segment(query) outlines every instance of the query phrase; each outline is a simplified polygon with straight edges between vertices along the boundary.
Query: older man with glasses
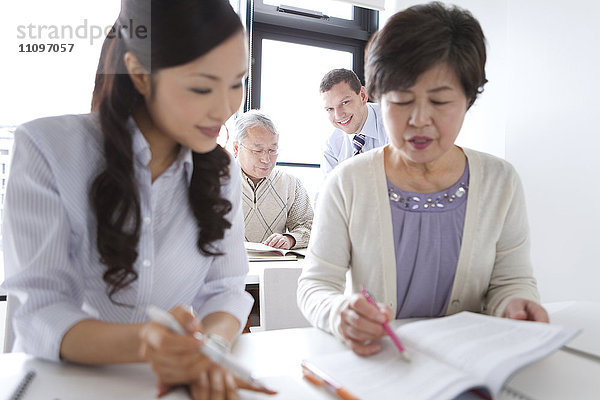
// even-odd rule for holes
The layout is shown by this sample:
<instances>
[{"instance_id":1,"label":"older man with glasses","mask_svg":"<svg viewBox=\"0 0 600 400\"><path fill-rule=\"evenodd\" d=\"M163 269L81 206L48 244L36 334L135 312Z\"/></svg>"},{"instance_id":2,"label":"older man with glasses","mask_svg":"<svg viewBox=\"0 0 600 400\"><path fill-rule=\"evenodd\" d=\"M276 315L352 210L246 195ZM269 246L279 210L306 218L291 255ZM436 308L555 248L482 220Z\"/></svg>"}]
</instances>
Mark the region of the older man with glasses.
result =
<instances>
[{"instance_id":1,"label":"older man with glasses","mask_svg":"<svg viewBox=\"0 0 600 400\"><path fill-rule=\"evenodd\" d=\"M235 137L233 143L233 151L239 162L243 173L242 186L242 209L244 216L246 241L259 242L282 249L303 248L307 246L312 225L313 213L308 194L299 179L275 167L278 154L278 143L279 135L271 119L259 111L251 110L238 117L235 126Z\"/></svg>"}]
</instances>

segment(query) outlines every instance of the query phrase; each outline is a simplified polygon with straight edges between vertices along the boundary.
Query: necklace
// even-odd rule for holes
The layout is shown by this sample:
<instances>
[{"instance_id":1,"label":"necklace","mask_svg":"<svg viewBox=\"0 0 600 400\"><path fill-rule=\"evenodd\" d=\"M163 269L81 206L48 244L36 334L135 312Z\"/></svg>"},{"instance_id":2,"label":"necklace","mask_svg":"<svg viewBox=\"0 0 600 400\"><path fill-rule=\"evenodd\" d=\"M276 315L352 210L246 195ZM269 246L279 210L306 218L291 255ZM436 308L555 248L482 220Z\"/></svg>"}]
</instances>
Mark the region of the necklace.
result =
<instances>
[{"instance_id":1,"label":"necklace","mask_svg":"<svg viewBox=\"0 0 600 400\"><path fill-rule=\"evenodd\" d=\"M389 196L390 200L398 203L403 204L404 208L415 210L420 208L427 209L443 208L458 199L462 198L468 192L468 186L462 181L455 190L455 186L445 193L432 196L422 199L417 196L403 196L395 192L393 188L389 188Z\"/></svg>"}]
</instances>

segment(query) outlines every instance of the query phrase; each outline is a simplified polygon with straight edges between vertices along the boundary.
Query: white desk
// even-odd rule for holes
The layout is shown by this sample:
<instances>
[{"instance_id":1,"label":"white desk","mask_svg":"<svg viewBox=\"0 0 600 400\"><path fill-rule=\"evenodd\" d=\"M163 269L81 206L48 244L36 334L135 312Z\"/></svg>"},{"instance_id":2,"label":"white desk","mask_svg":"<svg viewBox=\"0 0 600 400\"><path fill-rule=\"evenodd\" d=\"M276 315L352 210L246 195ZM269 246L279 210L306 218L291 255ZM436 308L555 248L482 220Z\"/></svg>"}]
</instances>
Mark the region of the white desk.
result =
<instances>
[{"instance_id":1,"label":"white desk","mask_svg":"<svg viewBox=\"0 0 600 400\"><path fill-rule=\"evenodd\" d=\"M251 328L253 332L261 330L302 327L310 325L302 315L298 308L296 299L297 281L302 269L303 259L298 260L276 261L253 261L249 263L249 272L246 278L246 289L252 293L255 298L258 314L254 310L250 320L252 324Z\"/></svg>"},{"instance_id":2,"label":"white desk","mask_svg":"<svg viewBox=\"0 0 600 400\"><path fill-rule=\"evenodd\" d=\"M263 273L265 269L270 268L297 268L302 267L303 259L297 259L299 260L273 261L253 261L249 262L249 271L246 277L245 281L246 285L253 284L259 284Z\"/></svg>"},{"instance_id":3,"label":"white desk","mask_svg":"<svg viewBox=\"0 0 600 400\"><path fill-rule=\"evenodd\" d=\"M101 367L88 367L65 364L58 364L35 359L21 353L9 353L0 355L0 400L8 399L19 380L29 370L36 370L36 376L29 385L22 399L27 400L39 399L60 400L66 400L87 399L91 400L110 399L155 399L155 382L154 377L148 365L140 364L116 365ZM163 398L171 400L180 399L189 399L181 389Z\"/></svg>"},{"instance_id":4,"label":"white desk","mask_svg":"<svg viewBox=\"0 0 600 400\"><path fill-rule=\"evenodd\" d=\"M29 369L35 369L37 374L27 391L24 400L41 399L128 399L154 399L154 377L146 364L99 367L85 367L44 362L22 354L0 354L0 399L6 398L17 379ZM301 379L300 360L316 355L341 351L346 348L329 335L314 328L278 330L241 335L234 349L234 355L253 370L257 376L281 392L274 397L241 392L241 399L287 399L333 399L329 394L313 387ZM531 399L542 400L557 400L572 399L583 400L600 399L600 358L580 354L565 349L557 352L543 360L522 369L509 380L508 385ZM600 327L600 314L576 323L584 329L583 335ZM187 398L183 390L177 390L164 398L170 400Z\"/></svg>"},{"instance_id":5,"label":"white desk","mask_svg":"<svg viewBox=\"0 0 600 400\"><path fill-rule=\"evenodd\" d=\"M276 385L287 386L301 391L310 386L302 380L300 364L303 359L318 355L343 351L345 347L329 335L314 328L304 328L275 331L261 332L240 337L233 353L252 368L258 377L274 377L265 381L278 389ZM538 362L525 367L508 380L507 387L522 395L524 399L541 400L600 400L600 357L573 352L565 348ZM560 324L584 329L578 338L588 340L597 340L596 332L600 329L600 311L572 324ZM309 398L313 399L333 399L320 391ZM263 395L251 395L243 398L250 399L268 399ZM577 314L577 303L571 303L573 315ZM592 303L596 310L600 310L600 303ZM588 310L592 305L588 302L583 304ZM500 399L513 400L509 396ZM401 321L396 321L395 326L399 325ZM289 399L283 395L280 399Z\"/></svg>"}]
</instances>

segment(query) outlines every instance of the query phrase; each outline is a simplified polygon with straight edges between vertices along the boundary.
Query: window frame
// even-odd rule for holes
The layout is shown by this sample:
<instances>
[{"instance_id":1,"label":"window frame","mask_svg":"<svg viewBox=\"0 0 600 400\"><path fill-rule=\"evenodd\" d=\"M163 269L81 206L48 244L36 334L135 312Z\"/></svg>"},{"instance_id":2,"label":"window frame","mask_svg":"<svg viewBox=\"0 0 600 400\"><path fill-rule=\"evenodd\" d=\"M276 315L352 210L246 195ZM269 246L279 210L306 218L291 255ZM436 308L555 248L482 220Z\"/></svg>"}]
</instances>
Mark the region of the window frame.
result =
<instances>
[{"instance_id":1,"label":"window frame","mask_svg":"<svg viewBox=\"0 0 600 400\"><path fill-rule=\"evenodd\" d=\"M367 43L371 36L378 28L379 12L370 9L354 6L354 20L348 20L336 17L320 18L292 14L278 11L278 6L265 5L262 0L247 0L246 26L248 27L249 53L249 74L246 103L244 107L244 111L260 108L262 61L262 40L265 39L297 44L314 46L334 50L339 50L352 53L353 57L353 69L364 85L364 54ZM277 162L277 165L318 168L320 164L304 163Z\"/></svg>"}]
</instances>

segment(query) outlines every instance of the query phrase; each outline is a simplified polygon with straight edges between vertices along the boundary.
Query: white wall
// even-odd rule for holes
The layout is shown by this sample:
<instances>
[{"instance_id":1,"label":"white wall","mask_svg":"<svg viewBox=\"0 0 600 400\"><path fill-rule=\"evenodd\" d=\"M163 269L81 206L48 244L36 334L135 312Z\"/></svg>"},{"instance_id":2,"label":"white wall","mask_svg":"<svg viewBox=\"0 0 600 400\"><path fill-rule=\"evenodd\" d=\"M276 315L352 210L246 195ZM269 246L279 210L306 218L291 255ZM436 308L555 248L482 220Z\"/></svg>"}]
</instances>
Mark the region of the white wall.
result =
<instances>
[{"instance_id":1,"label":"white wall","mask_svg":"<svg viewBox=\"0 0 600 400\"><path fill-rule=\"evenodd\" d=\"M114 23L120 9L120 0L96 0L92 1L68 0L21 0L19 1L0 1L0 125L18 125L34 118L71 113L89 113L95 74L103 38L94 38L90 29L94 26L104 31ZM72 52L20 52L20 47L35 44L73 45ZM72 29L72 35L65 29L63 37L63 26Z\"/></svg>"},{"instance_id":2,"label":"white wall","mask_svg":"<svg viewBox=\"0 0 600 400\"><path fill-rule=\"evenodd\" d=\"M511 0L508 9L509 100L506 139L506 157L520 172L526 190L533 243L533 259L544 300L567 299L586 299L600 301L600 208L595 204L600 195L600 131L598 119L600 115L600 3L593 0L550 1L546 0Z\"/></svg>"},{"instance_id":3,"label":"white wall","mask_svg":"<svg viewBox=\"0 0 600 400\"><path fill-rule=\"evenodd\" d=\"M600 126L596 119L600 113L600 3L590 0L559 1L555 0L456 0L449 2L470 10L480 21L488 40L488 54L487 75L490 82L476 107L470 111L459 139L461 144L504 157L516 167L522 178L526 194L532 239L532 258L543 302L575 299L600 301L600 207L595 205L600 196ZM388 1L390 8L383 18L418 1Z\"/></svg>"}]
</instances>

